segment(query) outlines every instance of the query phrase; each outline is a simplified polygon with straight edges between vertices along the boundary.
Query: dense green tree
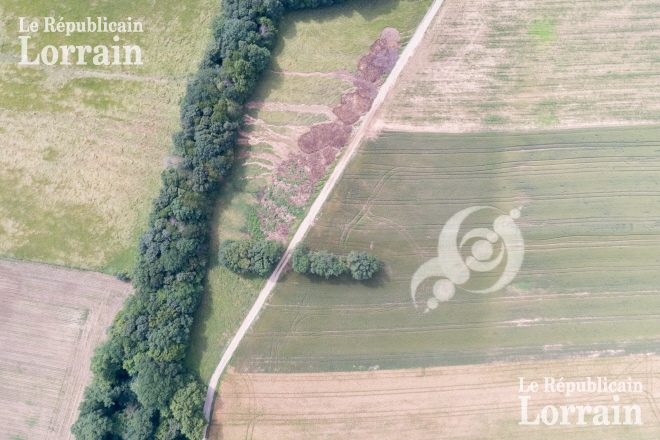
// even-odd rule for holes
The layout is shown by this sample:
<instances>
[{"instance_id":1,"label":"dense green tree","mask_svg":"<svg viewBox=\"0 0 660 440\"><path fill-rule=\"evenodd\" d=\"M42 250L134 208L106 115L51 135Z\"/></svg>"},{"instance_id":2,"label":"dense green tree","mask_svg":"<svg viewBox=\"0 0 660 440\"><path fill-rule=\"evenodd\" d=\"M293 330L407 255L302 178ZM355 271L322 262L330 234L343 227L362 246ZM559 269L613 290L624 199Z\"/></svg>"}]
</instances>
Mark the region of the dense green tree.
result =
<instances>
[{"instance_id":1,"label":"dense green tree","mask_svg":"<svg viewBox=\"0 0 660 440\"><path fill-rule=\"evenodd\" d=\"M380 269L381 263L378 258L366 252L359 253L355 251L351 251L347 257L346 262L353 278L357 280L364 280L371 279L376 272Z\"/></svg>"},{"instance_id":2,"label":"dense green tree","mask_svg":"<svg viewBox=\"0 0 660 440\"><path fill-rule=\"evenodd\" d=\"M183 378L181 374L182 367L178 364L172 363L160 363L145 357L136 366L137 372L137 376L131 384L131 390L135 393L140 404L147 408L160 409L167 408L170 400L183 383Z\"/></svg>"},{"instance_id":3,"label":"dense green tree","mask_svg":"<svg viewBox=\"0 0 660 440\"><path fill-rule=\"evenodd\" d=\"M202 409L205 398L206 391L204 387L196 381L192 380L184 387L179 389L173 397L170 405L170 409L173 419L178 422L181 432L189 438L202 438L204 434L204 429L206 423Z\"/></svg>"},{"instance_id":4,"label":"dense green tree","mask_svg":"<svg viewBox=\"0 0 660 440\"><path fill-rule=\"evenodd\" d=\"M99 410L83 413L82 413L72 427L71 430L77 440L105 440L109 438L112 432L113 426L113 422L109 417L105 416L103 412Z\"/></svg>"},{"instance_id":5,"label":"dense green tree","mask_svg":"<svg viewBox=\"0 0 660 440\"><path fill-rule=\"evenodd\" d=\"M129 409L125 415L126 417L125 428L122 434L122 438L125 440L149 440L153 438L154 431L153 416L155 411L141 407L136 407L136 409Z\"/></svg>"},{"instance_id":6,"label":"dense green tree","mask_svg":"<svg viewBox=\"0 0 660 440\"><path fill-rule=\"evenodd\" d=\"M242 273L247 272L250 266L250 261L248 254L253 244L253 240L240 240L242 241L227 240L220 245L218 256L218 260L220 264L235 272Z\"/></svg>"},{"instance_id":7,"label":"dense green tree","mask_svg":"<svg viewBox=\"0 0 660 440\"><path fill-rule=\"evenodd\" d=\"M310 273L328 278L332 276L338 276L344 273L347 268L344 259L324 250L316 252L312 252L309 254L310 264Z\"/></svg>"},{"instance_id":8,"label":"dense green tree","mask_svg":"<svg viewBox=\"0 0 660 440\"><path fill-rule=\"evenodd\" d=\"M295 248L292 254L292 268L295 272L300 273L308 273L310 270L310 265L309 250L306 246L301 243L299 243Z\"/></svg>"},{"instance_id":9,"label":"dense green tree","mask_svg":"<svg viewBox=\"0 0 660 440\"><path fill-rule=\"evenodd\" d=\"M281 258L283 253L283 246L279 241L267 240L265 241L255 241L248 254L250 261L250 272L263 276L269 274L275 267Z\"/></svg>"},{"instance_id":10,"label":"dense green tree","mask_svg":"<svg viewBox=\"0 0 660 440\"><path fill-rule=\"evenodd\" d=\"M282 256L283 250L281 243L274 241L260 241L249 239L236 241L229 240L222 243L219 250L218 257L219 263L231 270L238 273L244 273L248 272L263 276L270 273Z\"/></svg>"},{"instance_id":11,"label":"dense green tree","mask_svg":"<svg viewBox=\"0 0 660 440\"><path fill-rule=\"evenodd\" d=\"M178 158L176 164L163 170L161 187L148 220L148 228L140 238L135 267L131 273L134 294L128 298L108 331L108 339L96 352L92 360L93 380L85 391L78 419L70 429L78 440L108 440L154 438L161 440L199 440L204 421L200 416L203 385L193 382L182 363L189 341L193 315L200 302L207 267L209 243L209 222L220 185L233 163L235 146L244 106L263 71L268 67L278 19L285 10L326 5L339 2L335 0L225 0L222 5L223 12L212 20L213 41L206 50L198 72L188 81L180 112L181 130L172 136L173 152ZM271 272L281 257L283 247L277 242L260 241L225 243L220 253L221 262L236 271L265 275ZM347 270L343 258L322 254L306 255L307 262L300 265L312 270L312 256L316 255L314 269L323 276L334 276Z\"/></svg>"},{"instance_id":12,"label":"dense green tree","mask_svg":"<svg viewBox=\"0 0 660 440\"><path fill-rule=\"evenodd\" d=\"M378 258L365 252L361 252L351 251L346 259L335 255L326 250L311 252L306 246L302 244L297 245L292 254L292 268L295 272L316 274L327 278L341 275L349 270L353 278L360 281L370 279L381 268L381 263Z\"/></svg>"}]
</instances>

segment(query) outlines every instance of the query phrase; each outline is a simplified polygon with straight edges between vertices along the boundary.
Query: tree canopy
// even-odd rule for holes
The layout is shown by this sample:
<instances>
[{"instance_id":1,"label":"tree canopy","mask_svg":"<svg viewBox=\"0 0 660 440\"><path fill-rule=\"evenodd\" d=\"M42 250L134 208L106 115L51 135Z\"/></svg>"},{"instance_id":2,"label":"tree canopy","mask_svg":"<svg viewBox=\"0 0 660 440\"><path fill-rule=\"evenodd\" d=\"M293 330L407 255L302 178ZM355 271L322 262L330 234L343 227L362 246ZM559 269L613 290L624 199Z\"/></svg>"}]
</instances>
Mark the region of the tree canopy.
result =
<instances>
[{"instance_id":1,"label":"tree canopy","mask_svg":"<svg viewBox=\"0 0 660 440\"><path fill-rule=\"evenodd\" d=\"M351 251L347 257L338 256L326 250L316 251L312 251L303 244L299 244L294 250L292 254L292 268L295 272L302 273L307 273L322 276L326 278L339 276L349 271L353 279L361 281L371 279L376 272L381 268L382 264L378 258L366 252Z\"/></svg>"},{"instance_id":2,"label":"tree canopy","mask_svg":"<svg viewBox=\"0 0 660 440\"><path fill-rule=\"evenodd\" d=\"M229 240L222 243L219 249L218 257L219 263L231 270L238 273L244 273L249 272L260 276L264 276L270 273L279 261L283 253L283 248L282 244L276 241L259 241L250 239L237 241Z\"/></svg>"}]
</instances>

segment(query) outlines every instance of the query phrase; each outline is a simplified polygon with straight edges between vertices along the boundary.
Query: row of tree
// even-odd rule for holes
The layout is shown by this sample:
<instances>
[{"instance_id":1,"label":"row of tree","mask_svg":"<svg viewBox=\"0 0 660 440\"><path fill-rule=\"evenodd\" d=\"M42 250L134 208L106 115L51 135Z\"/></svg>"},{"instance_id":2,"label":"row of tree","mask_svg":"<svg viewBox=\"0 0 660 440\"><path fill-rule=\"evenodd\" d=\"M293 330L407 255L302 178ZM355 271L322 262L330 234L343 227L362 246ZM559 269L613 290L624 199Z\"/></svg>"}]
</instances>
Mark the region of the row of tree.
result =
<instances>
[{"instance_id":1,"label":"row of tree","mask_svg":"<svg viewBox=\"0 0 660 440\"><path fill-rule=\"evenodd\" d=\"M134 294L128 298L109 329L107 341L96 350L91 363L93 379L85 391L78 418L71 430L78 440L201 439L205 424L202 409L206 387L184 367L183 361L188 347L193 315L200 302L208 261L209 223L219 184L232 166L235 143L244 105L263 71L267 68L276 31L275 24L285 10L333 4L341 0L222 0L222 12L212 23L213 39L205 53L199 70L189 82L181 107L181 131L173 136L174 152L182 159L180 165L163 171L161 188L148 220L148 229L140 238L138 255L133 274ZM251 262L247 269L265 270L267 263L259 264ZM246 264L239 258L238 267Z\"/></svg>"},{"instance_id":2,"label":"row of tree","mask_svg":"<svg viewBox=\"0 0 660 440\"><path fill-rule=\"evenodd\" d=\"M338 256L326 250L316 251L312 251L303 244L299 244L294 250L292 254L292 267L295 272L306 274L306 273L318 275L327 278L339 276L348 272L356 280L366 280L371 279L376 272L381 268L382 264L378 258L366 252L351 251L346 257Z\"/></svg>"}]
</instances>

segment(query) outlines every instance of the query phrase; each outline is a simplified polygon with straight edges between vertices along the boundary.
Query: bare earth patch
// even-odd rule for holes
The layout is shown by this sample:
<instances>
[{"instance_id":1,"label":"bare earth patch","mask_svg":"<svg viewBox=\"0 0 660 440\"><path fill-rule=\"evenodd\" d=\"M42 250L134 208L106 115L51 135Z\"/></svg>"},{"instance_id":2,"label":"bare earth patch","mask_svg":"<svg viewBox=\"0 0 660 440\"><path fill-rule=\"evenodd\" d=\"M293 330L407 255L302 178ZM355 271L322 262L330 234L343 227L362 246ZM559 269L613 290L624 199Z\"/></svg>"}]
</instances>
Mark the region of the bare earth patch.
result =
<instances>
[{"instance_id":1,"label":"bare earth patch","mask_svg":"<svg viewBox=\"0 0 660 440\"><path fill-rule=\"evenodd\" d=\"M91 377L90 360L93 350L105 337L105 331L131 290L130 285L108 275L59 268L29 263L0 261L0 361L0 424L4 439L74 439L69 430L76 418L83 391Z\"/></svg>"},{"instance_id":2,"label":"bare earth patch","mask_svg":"<svg viewBox=\"0 0 660 440\"><path fill-rule=\"evenodd\" d=\"M316 439L375 439L379 440L473 438L563 438L586 439L621 438L656 438L660 425L656 400L660 395L660 378L652 373L660 368L660 356L641 355L618 358L581 358L536 362L490 364L402 370L301 374L242 374L229 369L222 382L219 397L216 401L209 440L230 439L309 440ZM553 405L559 410L560 405L605 405L609 408L609 419L613 422L613 405L630 405L640 405L643 425L596 426L592 424L593 416L585 416L586 426L579 426L575 415L571 415L572 425L556 425L521 426L521 396L529 395L529 420L533 420L545 405ZM594 381L597 376L606 377L608 381L640 381L643 387L643 393L574 393L569 397L561 393L545 393L543 389L544 376L567 381L584 381L589 375ZM541 387L538 393L519 392L519 377L525 377L525 384L536 380ZM613 397L619 395L619 402L615 403Z\"/></svg>"},{"instance_id":3,"label":"bare earth patch","mask_svg":"<svg viewBox=\"0 0 660 440\"><path fill-rule=\"evenodd\" d=\"M358 64L358 76L344 70L331 73L310 73L278 72L285 76L328 76L350 81L355 88L342 95L341 102L332 110L330 122L313 124L305 133L296 133L297 128L304 129L308 127L284 126L276 131L263 121L247 116L245 122L255 128L251 133L242 132L241 144L252 146L267 142L272 148L275 155L246 152L244 157L259 157L274 163L271 167L261 166L273 171L259 176L266 176L269 184L259 196L261 225L268 238L286 242L292 225L313 193L315 184L325 176L328 168L348 141L353 131L353 126L369 111L376 96L383 76L392 70L397 61L400 37L398 30L388 27L383 29L380 38L373 43L369 52L361 58ZM306 106L251 102L247 108L289 110L328 114L324 106ZM297 139L297 147L287 151L294 139L295 134Z\"/></svg>"}]
</instances>

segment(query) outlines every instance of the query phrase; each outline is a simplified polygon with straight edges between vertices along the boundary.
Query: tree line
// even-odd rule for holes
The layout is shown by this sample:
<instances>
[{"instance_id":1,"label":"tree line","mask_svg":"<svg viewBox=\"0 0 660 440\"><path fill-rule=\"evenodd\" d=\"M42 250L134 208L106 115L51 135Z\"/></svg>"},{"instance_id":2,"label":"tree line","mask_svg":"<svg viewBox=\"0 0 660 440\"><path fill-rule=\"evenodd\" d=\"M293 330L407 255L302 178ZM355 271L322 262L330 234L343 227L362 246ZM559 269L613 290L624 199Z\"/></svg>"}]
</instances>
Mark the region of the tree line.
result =
<instances>
[{"instance_id":1,"label":"tree line","mask_svg":"<svg viewBox=\"0 0 660 440\"><path fill-rule=\"evenodd\" d=\"M305 245L299 244L294 250L292 254L292 268L295 272L305 274L313 274L327 278L340 276L345 273L350 273L353 279L361 281L371 279L376 272L381 268L382 264L378 258L366 252L351 251L346 257L336 255L326 250L312 251Z\"/></svg>"},{"instance_id":2,"label":"tree line","mask_svg":"<svg viewBox=\"0 0 660 440\"><path fill-rule=\"evenodd\" d=\"M162 184L148 220L148 228L140 238L136 262L132 275L134 294L127 299L108 330L108 340L97 348L91 361L92 381L85 391L78 418L71 429L77 440L133 440L152 439L165 440L202 439L205 422L202 410L206 386L182 364L188 348L193 315L201 300L208 261L210 219L220 183L232 166L237 135L246 103L261 74L268 66L276 32L276 22L286 10L315 7L337 3L342 0L223 0L221 13L212 21L212 40L205 52L198 71L188 83L180 114L181 130L173 136L174 153L182 158L180 165L162 172ZM260 265L248 266L249 270L265 270L267 260Z\"/></svg>"}]
</instances>

